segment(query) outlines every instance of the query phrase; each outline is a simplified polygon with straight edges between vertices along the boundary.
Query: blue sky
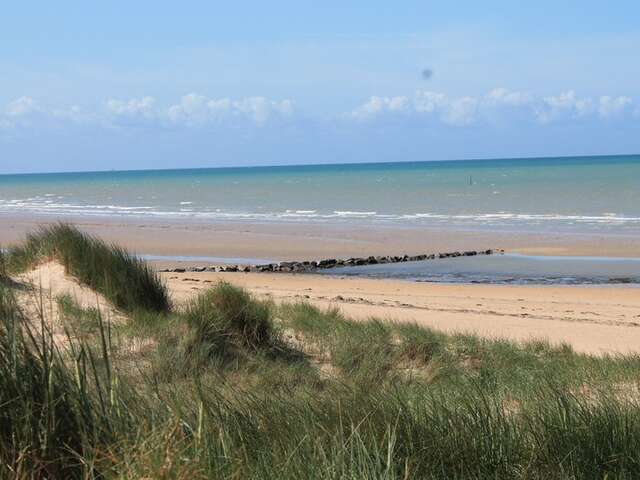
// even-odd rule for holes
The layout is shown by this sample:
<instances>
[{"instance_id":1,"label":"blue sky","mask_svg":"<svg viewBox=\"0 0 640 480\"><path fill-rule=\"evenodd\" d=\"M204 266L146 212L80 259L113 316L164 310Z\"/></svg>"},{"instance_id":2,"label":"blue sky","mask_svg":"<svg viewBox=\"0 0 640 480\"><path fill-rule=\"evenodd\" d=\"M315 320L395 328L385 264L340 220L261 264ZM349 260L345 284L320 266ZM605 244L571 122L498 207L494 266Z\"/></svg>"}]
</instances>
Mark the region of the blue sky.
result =
<instances>
[{"instance_id":1,"label":"blue sky","mask_svg":"<svg viewBox=\"0 0 640 480\"><path fill-rule=\"evenodd\" d=\"M114 0L98 6L88 2L9 2L0 17L0 172L15 172L378 161L403 161L521 156L628 153L640 153L640 64L637 60L640 39L638 2L552 1L526 2L370 2L123 2Z\"/></svg>"}]
</instances>

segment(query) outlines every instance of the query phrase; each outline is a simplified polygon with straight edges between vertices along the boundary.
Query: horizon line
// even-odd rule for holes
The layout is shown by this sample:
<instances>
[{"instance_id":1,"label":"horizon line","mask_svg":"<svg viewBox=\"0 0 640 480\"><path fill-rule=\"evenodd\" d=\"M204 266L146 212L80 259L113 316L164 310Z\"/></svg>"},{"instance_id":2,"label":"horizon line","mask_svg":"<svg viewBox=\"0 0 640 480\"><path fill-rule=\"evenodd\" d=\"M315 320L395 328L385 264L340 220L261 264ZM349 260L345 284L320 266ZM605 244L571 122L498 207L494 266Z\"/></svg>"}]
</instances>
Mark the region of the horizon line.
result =
<instances>
[{"instance_id":1,"label":"horizon line","mask_svg":"<svg viewBox=\"0 0 640 480\"><path fill-rule=\"evenodd\" d=\"M588 158L623 157L629 157L640 156L640 153L620 153L616 154L565 155L555 156L544 156L500 157L495 158L491 157L462 158L452 159L394 161L378 161L334 163L283 164L228 166L194 167L182 168L162 168L122 169L71 171L48 171L34 172L0 173L0 177L13 176L45 175L68 174L89 174L158 172L210 170L254 169L267 168L308 167L374 165L414 164L431 163L462 162L475 162L509 160L531 160Z\"/></svg>"}]
</instances>

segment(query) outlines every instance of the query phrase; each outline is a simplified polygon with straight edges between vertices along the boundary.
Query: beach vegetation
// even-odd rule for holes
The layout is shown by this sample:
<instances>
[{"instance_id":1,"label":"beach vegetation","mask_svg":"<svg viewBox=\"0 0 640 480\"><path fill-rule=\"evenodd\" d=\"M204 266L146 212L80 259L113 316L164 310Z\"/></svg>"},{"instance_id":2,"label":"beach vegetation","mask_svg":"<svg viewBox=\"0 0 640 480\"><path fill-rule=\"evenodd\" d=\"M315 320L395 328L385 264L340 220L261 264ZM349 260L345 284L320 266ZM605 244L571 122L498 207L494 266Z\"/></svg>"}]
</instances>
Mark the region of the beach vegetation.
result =
<instances>
[{"instance_id":1,"label":"beach vegetation","mask_svg":"<svg viewBox=\"0 0 640 480\"><path fill-rule=\"evenodd\" d=\"M462 334L446 334L411 324L390 323L377 318L355 322L334 309L324 310L303 302L279 304L262 300L231 284L221 283L182 304L164 307L133 300L123 322L112 323L98 308L80 306L71 296L58 296L55 310L65 335L52 331L46 311L23 309L22 290L14 283L0 283L0 478L52 478L297 479L301 478L446 479L591 479L640 477L640 356L592 356L577 353L566 346L537 341L517 343Z\"/></svg>"},{"instance_id":2,"label":"beach vegetation","mask_svg":"<svg viewBox=\"0 0 640 480\"><path fill-rule=\"evenodd\" d=\"M6 254L6 266L9 271L16 272L24 271L40 263L51 260L55 260L61 263L67 272L79 281L103 295L117 307L127 311L141 310L167 311L170 306L170 298L166 287L158 276L148 264L119 246L109 244L102 240L87 234L68 224L60 223L43 227L33 233L28 234L24 242L9 248Z\"/></svg>"}]
</instances>

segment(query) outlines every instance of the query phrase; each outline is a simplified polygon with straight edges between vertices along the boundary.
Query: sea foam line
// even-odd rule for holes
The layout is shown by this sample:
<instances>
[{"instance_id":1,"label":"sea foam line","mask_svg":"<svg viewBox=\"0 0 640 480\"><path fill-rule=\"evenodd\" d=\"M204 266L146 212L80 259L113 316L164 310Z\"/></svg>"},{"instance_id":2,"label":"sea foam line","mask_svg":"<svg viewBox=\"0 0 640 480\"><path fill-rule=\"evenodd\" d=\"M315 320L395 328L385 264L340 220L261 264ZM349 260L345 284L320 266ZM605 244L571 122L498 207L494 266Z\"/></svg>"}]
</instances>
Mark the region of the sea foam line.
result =
<instances>
[{"instance_id":1,"label":"sea foam line","mask_svg":"<svg viewBox=\"0 0 640 480\"><path fill-rule=\"evenodd\" d=\"M422 221L476 223L528 223L543 222L622 225L627 224L640 224L640 217L620 215L610 212L586 215L551 213L526 213L504 212L452 214L440 213L380 213L376 211L336 210L329 212L320 212L314 209L288 209L283 212L243 212L225 211L219 208L209 210L183 207L191 206L191 202L180 202L183 208L168 210L154 206L142 205L138 206L53 203L50 198L36 198L0 200L0 212L12 213L12 212L61 215L122 216L184 217L209 219L245 219L268 220L293 219L325 220L338 219L370 219L394 221Z\"/></svg>"}]
</instances>

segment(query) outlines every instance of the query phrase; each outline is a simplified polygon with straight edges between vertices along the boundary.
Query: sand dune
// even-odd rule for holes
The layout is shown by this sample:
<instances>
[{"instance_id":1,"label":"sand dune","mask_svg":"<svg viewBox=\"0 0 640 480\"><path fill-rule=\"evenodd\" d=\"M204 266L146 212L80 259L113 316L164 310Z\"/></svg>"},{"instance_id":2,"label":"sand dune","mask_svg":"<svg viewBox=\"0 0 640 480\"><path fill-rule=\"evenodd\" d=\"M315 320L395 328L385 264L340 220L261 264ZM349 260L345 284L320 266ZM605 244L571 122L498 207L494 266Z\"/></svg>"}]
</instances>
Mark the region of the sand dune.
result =
<instances>
[{"instance_id":1,"label":"sand dune","mask_svg":"<svg viewBox=\"0 0 640 480\"><path fill-rule=\"evenodd\" d=\"M83 308L98 308L105 321L120 323L126 321L124 314L120 312L107 300L99 293L81 284L73 277L65 273L64 267L59 262L51 261L39 265L35 268L13 278L17 285L16 294L21 307L27 314L27 318L40 320L42 317L53 335L55 341L59 346L67 343L67 333L60 314L57 299L63 295L69 295L77 305ZM41 327L35 324L37 330Z\"/></svg>"}]
</instances>

